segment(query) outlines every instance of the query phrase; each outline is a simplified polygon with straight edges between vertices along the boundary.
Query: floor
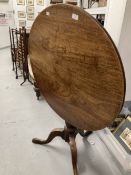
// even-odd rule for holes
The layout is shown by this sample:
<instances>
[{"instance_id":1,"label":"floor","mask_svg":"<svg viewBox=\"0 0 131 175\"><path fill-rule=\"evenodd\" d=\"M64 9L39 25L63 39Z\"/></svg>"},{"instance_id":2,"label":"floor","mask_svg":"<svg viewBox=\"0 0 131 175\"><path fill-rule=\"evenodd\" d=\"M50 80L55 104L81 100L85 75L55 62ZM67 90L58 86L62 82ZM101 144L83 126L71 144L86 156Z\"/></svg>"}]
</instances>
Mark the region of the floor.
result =
<instances>
[{"instance_id":1,"label":"floor","mask_svg":"<svg viewBox=\"0 0 131 175\"><path fill-rule=\"evenodd\" d=\"M49 107L44 98L39 101L36 100L35 94L33 90L33 86L26 82L23 86L19 86L22 81L22 77L16 80L12 67L9 49L0 50L0 175L66 175L73 175L70 152L68 144L59 138L54 139L49 145L45 146L36 145L31 142L32 138L35 137L46 138L50 130L57 127L63 127L64 123L53 110ZM78 167L79 175L125 175L125 173L120 169L118 164L113 158L108 150L99 138L93 133L88 139L83 139L78 135L76 140L78 149Z\"/></svg>"}]
</instances>

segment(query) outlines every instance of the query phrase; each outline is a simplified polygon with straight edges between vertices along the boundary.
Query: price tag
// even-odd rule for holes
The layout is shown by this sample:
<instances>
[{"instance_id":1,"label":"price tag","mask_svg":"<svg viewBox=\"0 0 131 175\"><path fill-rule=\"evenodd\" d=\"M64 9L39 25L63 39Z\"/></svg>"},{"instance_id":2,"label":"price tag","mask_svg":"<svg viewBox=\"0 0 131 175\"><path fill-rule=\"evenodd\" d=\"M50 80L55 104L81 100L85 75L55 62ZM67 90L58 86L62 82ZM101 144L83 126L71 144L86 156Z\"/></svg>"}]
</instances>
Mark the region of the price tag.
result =
<instances>
[{"instance_id":1,"label":"price tag","mask_svg":"<svg viewBox=\"0 0 131 175\"><path fill-rule=\"evenodd\" d=\"M72 15L72 19L77 20L79 19L79 15L73 13Z\"/></svg>"},{"instance_id":2,"label":"price tag","mask_svg":"<svg viewBox=\"0 0 131 175\"><path fill-rule=\"evenodd\" d=\"M46 15L49 16L50 14L50 12L46 11Z\"/></svg>"}]
</instances>

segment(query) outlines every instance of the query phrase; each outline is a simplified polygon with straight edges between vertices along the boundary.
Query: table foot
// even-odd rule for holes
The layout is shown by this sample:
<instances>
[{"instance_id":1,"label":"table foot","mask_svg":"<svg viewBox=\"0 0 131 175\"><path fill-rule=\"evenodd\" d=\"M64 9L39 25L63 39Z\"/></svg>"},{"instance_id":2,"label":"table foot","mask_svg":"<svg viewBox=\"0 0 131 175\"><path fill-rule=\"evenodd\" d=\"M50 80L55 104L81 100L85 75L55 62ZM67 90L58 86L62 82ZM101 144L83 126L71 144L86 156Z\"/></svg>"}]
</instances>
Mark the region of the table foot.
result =
<instances>
[{"instance_id":1,"label":"table foot","mask_svg":"<svg viewBox=\"0 0 131 175\"><path fill-rule=\"evenodd\" d=\"M77 149L75 139L77 134L79 133L82 137L86 137L90 135L93 132L89 131L86 131L86 132L82 130L80 130L73 126L68 123L65 124L67 125L63 128L65 129L61 128L52 130L49 135L47 139L46 140L42 140L37 138L32 139L32 142L36 144L47 144L51 142L55 137L59 136L69 144L72 158L72 163L74 175L78 175L77 164Z\"/></svg>"},{"instance_id":2,"label":"table foot","mask_svg":"<svg viewBox=\"0 0 131 175\"><path fill-rule=\"evenodd\" d=\"M52 131L51 132L46 140L42 140L37 138L32 139L32 142L36 144L47 144L51 142L54 138L58 136L62 137L63 135L64 129L55 129Z\"/></svg>"}]
</instances>

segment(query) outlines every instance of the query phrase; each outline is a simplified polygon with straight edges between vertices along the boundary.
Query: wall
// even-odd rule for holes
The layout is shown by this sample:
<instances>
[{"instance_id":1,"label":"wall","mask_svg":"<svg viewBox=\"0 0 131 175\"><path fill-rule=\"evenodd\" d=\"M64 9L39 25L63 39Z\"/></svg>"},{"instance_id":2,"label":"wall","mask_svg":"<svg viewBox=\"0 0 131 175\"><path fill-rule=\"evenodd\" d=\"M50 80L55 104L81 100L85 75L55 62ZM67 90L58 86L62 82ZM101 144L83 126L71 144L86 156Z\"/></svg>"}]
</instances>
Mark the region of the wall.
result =
<instances>
[{"instance_id":1,"label":"wall","mask_svg":"<svg viewBox=\"0 0 131 175\"><path fill-rule=\"evenodd\" d=\"M17 0L13 0L13 7L15 12L14 15L15 21L15 25L18 29L20 27L19 24L19 20L25 20L26 22L26 28L31 28L32 25L34 20L31 20L33 21L27 19L27 15L26 13L26 18L19 18L18 15L18 11L22 11L27 12L26 7L27 9L28 4L27 6L26 0L25 1L25 5L17 5ZM43 6L39 5L37 5L37 0L34 0L34 6L33 4L34 8L34 19L37 17L38 13L45 9L46 7L50 5L50 0L44 0L44 4ZM66 0L63 0L63 2L64 4Z\"/></svg>"},{"instance_id":2,"label":"wall","mask_svg":"<svg viewBox=\"0 0 131 175\"><path fill-rule=\"evenodd\" d=\"M108 0L108 5L107 3L108 9L108 11L106 16L105 25L106 30L108 31L116 45L117 47L118 45L121 31L124 15L125 9L127 0Z\"/></svg>"},{"instance_id":3,"label":"wall","mask_svg":"<svg viewBox=\"0 0 131 175\"><path fill-rule=\"evenodd\" d=\"M126 100L130 100L131 102L131 0L128 0L127 3L125 13L123 24L123 25L122 29L119 43L118 48L120 52L120 56L121 55L125 70L126 80Z\"/></svg>"},{"instance_id":4,"label":"wall","mask_svg":"<svg viewBox=\"0 0 131 175\"><path fill-rule=\"evenodd\" d=\"M18 18L18 11L22 11L26 12L26 8L28 5L26 4L26 0L25 1L25 5L17 5L17 1L15 0L13 0L13 7L15 12L14 16L15 18L15 25L18 29L19 27L19 20L25 20L26 22L26 28L31 28L32 25L34 20L31 20L33 21L27 19L27 15L26 13L26 18ZM36 0L34 0L34 6L33 4L34 8L34 19L36 18L39 12L40 12L50 4L50 0L44 0L44 5L37 5Z\"/></svg>"},{"instance_id":5,"label":"wall","mask_svg":"<svg viewBox=\"0 0 131 175\"><path fill-rule=\"evenodd\" d=\"M0 2L0 13L6 13L10 12L11 17L9 19L9 25L4 26L0 26L0 49L10 45L9 37L9 33L8 29L10 25L13 28L18 27L19 29L19 20L25 20L26 20L26 27L29 28L32 26L33 21L31 21L27 20L27 17L25 19L23 18L18 18L18 11L24 11L26 12L26 2L25 4L24 6L20 5L17 5L17 0L9 0L9 2L4 2L6 3ZM45 8L50 5L50 0L44 0L44 6L37 5L36 2L38 0L34 0L35 13L35 17L39 14L37 13L41 11ZM65 2L65 0L62 1ZM27 1L25 0L25 2Z\"/></svg>"},{"instance_id":6,"label":"wall","mask_svg":"<svg viewBox=\"0 0 131 175\"><path fill-rule=\"evenodd\" d=\"M8 29L10 24L12 26L14 23L13 12L12 14L13 10L12 0L9 0L9 2L4 2L6 3L0 2L0 13L6 13L10 14L9 21L9 25L1 26L0 24L0 48L2 48L8 46L9 46L10 41L9 40L9 34Z\"/></svg>"}]
</instances>

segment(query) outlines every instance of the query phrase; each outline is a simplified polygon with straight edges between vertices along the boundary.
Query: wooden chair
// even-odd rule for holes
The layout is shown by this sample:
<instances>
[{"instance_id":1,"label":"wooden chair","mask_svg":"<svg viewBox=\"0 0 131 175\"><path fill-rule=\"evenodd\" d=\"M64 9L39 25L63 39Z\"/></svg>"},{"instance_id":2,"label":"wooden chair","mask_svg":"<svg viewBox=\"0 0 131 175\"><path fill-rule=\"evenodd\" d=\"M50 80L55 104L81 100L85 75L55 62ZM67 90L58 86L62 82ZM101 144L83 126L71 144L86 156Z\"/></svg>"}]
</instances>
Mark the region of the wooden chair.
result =
<instances>
[{"instance_id":1,"label":"wooden chair","mask_svg":"<svg viewBox=\"0 0 131 175\"><path fill-rule=\"evenodd\" d=\"M17 55L17 61L16 59L17 63L17 65L18 71L19 69L22 75L22 60L20 52L21 51L20 46L20 32L18 29L15 34L16 34L16 39L17 41L16 42L18 50Z\"/></svg>"},{"instance_id":2,"label":"wooden chair","mask_svg":"<svg viewBox=\"0 0 131 175\"><path fill-rule=\"evenodd\" d=\"M29 57L28 54L28 40L29 34L26 33L26 28L20 28L19 30L15 29L11 29L9 26L10 45L11 55L13 67L13 71L15 71L16 77L17 80L18 78L18 77L22 75L24 80L21 84L21 85L27 80L32 84L34 85L34 90L36 94L37 99L39 100L40 95L40 91L35 80L32 70Z\"/></svg>"},{"instance_id":3,"label":"wooden chair","mask_svg":"<svg viewBox=\"0 0 131 175\"><path fill-rule=\"evenodd\" d=\"M21 83L21 85L25 83L26 79L27 80L32 84L31 80L30 79L28 65L28 42L26 32L26 28L22 27L24 28L20 28L19 31L20 37L18 45L19 51L19 58L20 64L22 68L22 73L24 81Z\"/></svg>"},{"instance_id":4,"label":"wooden chair","mask_svg":"<svg viewBox=\"0 0 131 175\"><path fill-rule=\"evenodd\" d=\"M10 42L11 56L12 57L13 71L15 71L16 77L17 80L18 76L18 72L17 69L18 71L16 63L17 57L17 52L18 50L16 42L16 30L18 29L12 29L9 27Z\"/></svg>"}]
</instances>

